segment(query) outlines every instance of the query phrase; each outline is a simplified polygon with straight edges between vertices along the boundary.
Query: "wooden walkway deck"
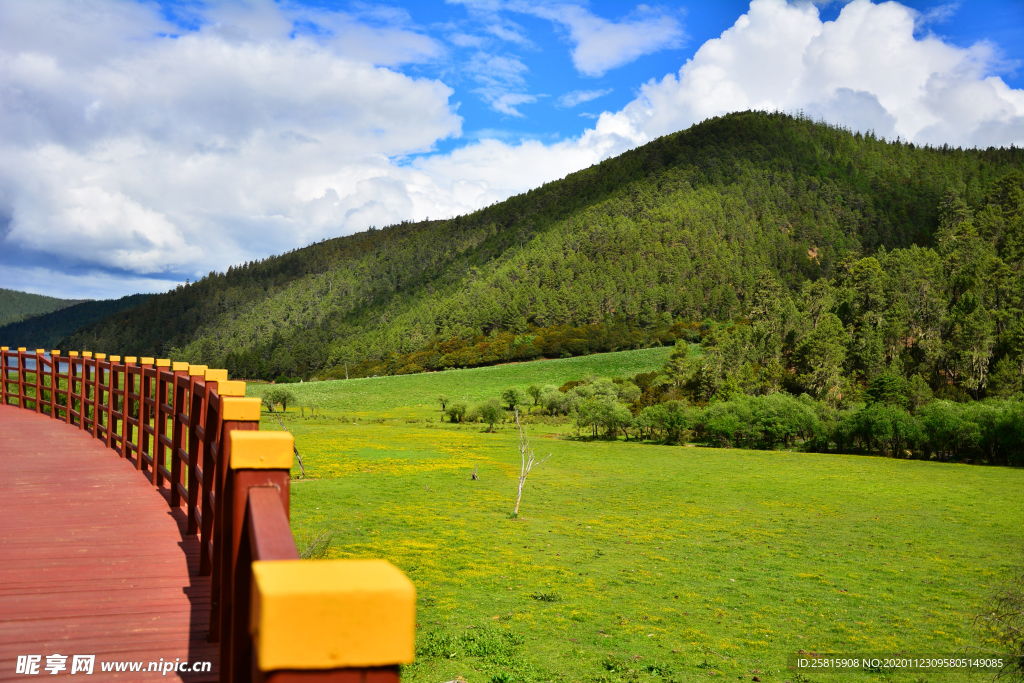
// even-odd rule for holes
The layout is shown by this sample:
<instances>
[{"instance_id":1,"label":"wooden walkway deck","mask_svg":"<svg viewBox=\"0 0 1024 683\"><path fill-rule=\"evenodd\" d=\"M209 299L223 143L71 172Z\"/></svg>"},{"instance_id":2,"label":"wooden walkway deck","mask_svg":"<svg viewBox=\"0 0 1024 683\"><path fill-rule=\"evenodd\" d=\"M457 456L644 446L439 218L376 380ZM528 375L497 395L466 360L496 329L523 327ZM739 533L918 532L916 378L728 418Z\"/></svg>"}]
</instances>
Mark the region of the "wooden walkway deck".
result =
<instances>
[{"instance_id":1,"label":"wooden walkway deck","mask_svg":"<svg viewBox=\"0 0 1024 683\"><path fill-rule=\"evenodd\" d=\"M47 655L67 655L65 676L71 673L73 655L96 655L92 681L216 681L218 669L218 646L208 642L210 580L198 575L198 539L184 536L185 513L169 508L166 488L159 492L127 461L86 433L45 416L8 406L0 406L0 681L27 679L15 672L18 655L42 655L40 675L49 677ZM147 673L148 663L160 661L212 662L211 674ZM102 662L142 661L142 672L102 672Z\"/></svg>"}]
</instances>

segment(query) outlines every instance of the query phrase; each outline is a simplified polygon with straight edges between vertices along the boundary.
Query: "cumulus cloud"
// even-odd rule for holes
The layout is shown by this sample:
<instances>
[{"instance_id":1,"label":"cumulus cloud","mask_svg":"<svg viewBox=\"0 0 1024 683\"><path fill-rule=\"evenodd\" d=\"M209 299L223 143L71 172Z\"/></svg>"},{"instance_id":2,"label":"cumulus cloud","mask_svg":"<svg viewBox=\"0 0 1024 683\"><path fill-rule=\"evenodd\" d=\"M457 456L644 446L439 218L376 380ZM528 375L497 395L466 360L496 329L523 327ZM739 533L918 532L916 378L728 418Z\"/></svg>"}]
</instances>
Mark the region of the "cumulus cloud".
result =
<instances>
[{"instance_id":1,"label":"cumulus cloud","mask_svg":"<svg viewBox=\"0 0 1024 683\"><path fill-rule=\"evenodd\" d=\"M925 143L980 146L1024 144L1024 91L1011 89L996 75L1000 55L989 43L959 48L931 35L914 37L921 15L901 5L854 0L831 22L822 22L814 5L758 0L720 37L707 42L675 73L640 85L636 99L617 112L604 112L584 134L554 143L479 138L444 154L433 151L439 141L462 134L451 87L440 81L403 75L394 62L437 59L445 50L400 14L367 18L276 4L218 6L196 19L197 28L186 30L163 19L151 6L133 2L0 2L0 285L66 296L102 296L167 289L163 284L374 225L467 213L713 116L742 109L798 110L858 129ZM518 58L479 52L465 71L494 108L511 116L538 96L526 94L528 71ZM404 46L396 53L376 53L385 34ZM580 91L563 96L562 104L580 103L598 91Z\"/></svg>"},{"instance_id":2,"label":"cumulus cloud","mask_svg":"<svg viewBox=\"0 0 1024 683\"><path fill-rule=\"evenodd\" d=\"M578 90L572 91L561 96L556 100L556 106L563 108L571 108L583 103L602 97L611 93L614 89L591 90Z\"/></svg>"},{"instance_id":3,"label":"cumulus cloud","mask_svg":"<svg viewBox=\"0 0 1024 683\"><path fill-rule=\"evenodd\" d=\"M461 133L461 121L448 101L453 91L440 81L412 78L373 63L375 51L353 56L357 43L344 38L353 31L351 18L335 17L312 36L294 35L295 18L268 4L246 13L235 6L217 9L200 30L183 33L138 3L13 3L0 3L0 233L8 255L17 250L47 253L67 267L82 265L178 278L335 233L360 195L369 203L383 199L380 188L359 184L392 168L387 158L429 151L437 141ZM394 35L410 60L431 52L432 41L400 27L367 28L367 36ZM326 187L310 190L310 179L330 176L335 183L330 189L344 199L330 216L307 205L328 195ZM347 42L344 50L334 49L336 41Z\"/></svg>"},{"instance_id":4,"label":"cumulus cloud","mask_svg":"<svg viewBox=\"0 0 1024 683\"><path fill-rule=\"evenodd\" d=\"M931 35L915 38L916 11L893 2L876 5L866 0L855 0L844 7L835 21L822 22L814 5L789 4L781 0L753 0L748 12L718 38L705 43L677 73L641 86L639 97L618 113L604 115L618 121L617 127L639 143L725 112L748 109L801 110L853 128L873 127L878 133L919 142L961 145L1005 145L1024 142L1024 91L1011 89L998 77L990 73L998 62L994 47L982 42L965 50Z\"/></svg>"}]
</instances>

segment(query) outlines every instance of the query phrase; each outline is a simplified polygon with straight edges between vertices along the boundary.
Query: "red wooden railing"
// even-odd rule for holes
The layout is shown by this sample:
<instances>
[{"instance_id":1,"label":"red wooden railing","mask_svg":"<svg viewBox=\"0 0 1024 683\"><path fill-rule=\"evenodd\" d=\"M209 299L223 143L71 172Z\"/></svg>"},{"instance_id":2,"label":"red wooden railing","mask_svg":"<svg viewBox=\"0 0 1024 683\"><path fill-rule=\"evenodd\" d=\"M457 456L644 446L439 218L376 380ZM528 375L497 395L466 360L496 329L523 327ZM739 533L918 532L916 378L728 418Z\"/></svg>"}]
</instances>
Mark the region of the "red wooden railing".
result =
<instances>
[{"instance_id":1,"label":"red wooden railing","mask_svg":"<svg viewBox=\"0 0 1024 683\"><path fill-rule=\"evenodd\" d=\"M244 398L245 382L228 381L226 371L161 359L112 356L101 354L0 348L0 403L38 412L92 435L140 470L155 487L167 486L171 508L183 507L187 517L186 534L200 537L200 575L211 575L211 641L220 643L220 681L354 681L398 682L398 665L413 661L415 593L411 583L395 568L383 562L331 560L301 561L289 525L289 497L292 439L286 432L259 432L260 399ZM352 648L353 634L358 634L361 646Z\"/></svg>"}]
</instances>

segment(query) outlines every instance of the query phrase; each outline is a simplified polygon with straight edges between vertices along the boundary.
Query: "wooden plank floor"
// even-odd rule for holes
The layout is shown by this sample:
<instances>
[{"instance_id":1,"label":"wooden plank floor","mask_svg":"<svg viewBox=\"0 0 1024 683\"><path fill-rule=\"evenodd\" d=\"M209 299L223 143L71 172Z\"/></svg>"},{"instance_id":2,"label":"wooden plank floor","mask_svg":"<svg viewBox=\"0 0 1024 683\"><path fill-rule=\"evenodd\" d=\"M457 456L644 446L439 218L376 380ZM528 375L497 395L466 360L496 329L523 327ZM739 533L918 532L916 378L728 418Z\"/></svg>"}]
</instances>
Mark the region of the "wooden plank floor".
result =
<instances>
[{"instance_id":1,"label":"wooden plank floor","mask_svg":"<svg viewBox=\"0 0 1024 683\"><path fill-rule=\"evenodd\" d=\"M0 681L27 679L16 673L17 655L42 655L40 675L49 677L47 655L68 655L64 675L70 674L73 655L96 655L92 681L216 681L217 645L208 643L210 578L198 576L198 539L184 536L185 513L169 509L167 488L157 491L135 467L86 433L44 416L9 406L0 406ZM150 661L212 662L211 674L146 673ZM104 673L101 662L142 661L142 672Z\"/></svg>"}]
</instances>

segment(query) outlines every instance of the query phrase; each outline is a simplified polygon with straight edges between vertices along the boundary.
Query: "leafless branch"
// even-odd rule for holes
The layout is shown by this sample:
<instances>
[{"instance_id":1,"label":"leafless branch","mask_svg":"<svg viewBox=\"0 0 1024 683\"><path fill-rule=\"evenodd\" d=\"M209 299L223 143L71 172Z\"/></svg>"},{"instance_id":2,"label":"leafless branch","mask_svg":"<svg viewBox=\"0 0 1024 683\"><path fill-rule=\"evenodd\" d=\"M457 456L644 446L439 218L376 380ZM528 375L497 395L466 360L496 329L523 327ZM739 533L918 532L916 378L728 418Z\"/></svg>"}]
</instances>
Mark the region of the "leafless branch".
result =
<instances>
[{"instance_id":1,"label":"leafless branch","mask_svg":"<svg viewBox=\"0 0 1024 683\"><path fill-rule=\"evenodd\" d=\"M518 482L518 490L515 508L512 515L514 517L518 516L522 495L526 480L533 468L542 464L552 457L551 453L546 457L540 461L536 461L533 451L530 446L526 431L520 420L518 409L514 409L515 421L519 430L520 442L521 470Z\"/></svg>"}]
</instances>

